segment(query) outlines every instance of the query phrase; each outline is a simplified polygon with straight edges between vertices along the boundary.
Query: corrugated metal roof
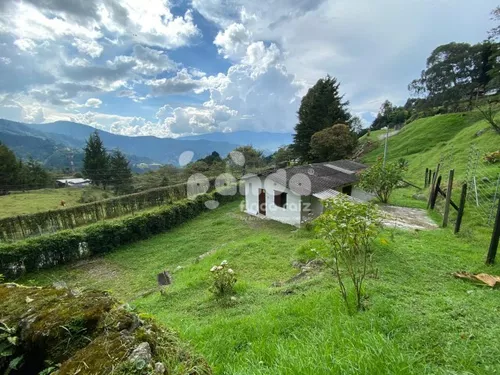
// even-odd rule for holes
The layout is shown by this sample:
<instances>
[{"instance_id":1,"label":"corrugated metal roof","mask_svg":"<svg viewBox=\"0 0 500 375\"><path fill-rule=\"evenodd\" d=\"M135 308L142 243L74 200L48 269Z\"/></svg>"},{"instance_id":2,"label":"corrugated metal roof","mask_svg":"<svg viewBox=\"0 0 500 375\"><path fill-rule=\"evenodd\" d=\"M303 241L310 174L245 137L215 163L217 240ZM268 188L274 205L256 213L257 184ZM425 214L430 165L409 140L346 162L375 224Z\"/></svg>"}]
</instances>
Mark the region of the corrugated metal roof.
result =
<instances>
[{"instance_id":1,"label":"corrugated metal roof","mask_svg":"<svg viewBox=\"0 0 500 375\"><path fill-rule=\"evenodd\" d=\"M347 160L341 160L337 161L313 164L291 167L276 171L267 171L258 175L263 176L281 185L289 187L295 193L301 195L309 195L352 184L358 182L359 178L356 172L366 168L363 164Z\"/></svg>"},{"instance_id":2,"label":"corrugated metal roof","mask_svg":"<svg viewBox=\"0 0 500 375\"><path fill-rule=\"evenodd\" d=\"M321 200L324 200L337 197L337 196L342 195L346 196L349 199L356 202L361 202L361 201L353 197L332 189L327 189L327 190L313 194L312 195L317 198Z\"/></svg>"}]
</instances>

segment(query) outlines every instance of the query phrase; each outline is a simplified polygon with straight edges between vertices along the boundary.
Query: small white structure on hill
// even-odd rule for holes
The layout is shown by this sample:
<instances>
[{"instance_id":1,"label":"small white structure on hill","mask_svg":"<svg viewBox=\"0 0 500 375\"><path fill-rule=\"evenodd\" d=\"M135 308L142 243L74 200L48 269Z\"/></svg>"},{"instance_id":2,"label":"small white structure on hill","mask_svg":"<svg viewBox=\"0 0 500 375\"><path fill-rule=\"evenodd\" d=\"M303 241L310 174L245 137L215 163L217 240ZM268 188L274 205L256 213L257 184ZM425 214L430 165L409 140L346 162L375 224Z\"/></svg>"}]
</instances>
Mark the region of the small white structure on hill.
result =
<instances>
[{"instance_id":1,"label":"small white structure on hill","mask_svg":"<svg viewBox=\"0 0 500 375\"><path fill-rule=\"evenodd\" d=\"M75 187L79 188L88 186L92 183L90 179L78 178L64 178L66 179L61 179L57 180L56 179L57 187Z\"/></svg>"},{"instance_id":2,"label":"small white structure on hill","mask_svg":"<svg viewBox=\"0 0 500 375\"><path fill-rule=\"evenodd\" d=\"M354 186L359 181L359 172L367 167L362 164L346 160L297 166L244 177L245 189L245 212L251 215L266 217L270 219L297 226L315 218L323 212L323 206L321 201L335 196L342 193L363 201L372 197Z\"/></svg>"}]
</instances>

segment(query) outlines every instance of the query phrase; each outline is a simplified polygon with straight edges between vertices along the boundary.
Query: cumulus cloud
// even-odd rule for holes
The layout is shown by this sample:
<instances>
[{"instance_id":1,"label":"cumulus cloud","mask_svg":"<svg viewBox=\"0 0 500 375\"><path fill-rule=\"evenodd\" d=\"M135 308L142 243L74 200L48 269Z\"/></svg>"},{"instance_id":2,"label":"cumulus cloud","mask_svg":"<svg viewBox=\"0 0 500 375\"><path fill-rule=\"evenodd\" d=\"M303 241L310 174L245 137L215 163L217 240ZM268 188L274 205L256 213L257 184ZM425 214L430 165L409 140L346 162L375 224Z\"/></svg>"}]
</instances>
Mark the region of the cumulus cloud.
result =
<instances>
[{"instance_id":1,"label":"cumulus cloud","mask_svg":"<svg viewBox=\"0 0 500 375\"><path fill-rule=\"evenodd\" d=\"M96 98L90 98L86 101L85 106L88 107L98 108L101 106L102 102L100 99Z\"/></svg>"},{"instance_id":2,"label":"cumulus cloud","mask_svg":"<svg viewBox=\"0 0 500 375\"><path fill-rule=\"evenodd\" d=\"M225 58L237 59L243 57L247 48L251 41L251 33L240 23L233 23L226 29L218 33L214 41L214 44L219 47L218 50Z\"/></svg>"},{"instance_id":3,"label":"cumulus cloud","mask_svg":"<svg viewBox=\"0 0 500 375\"><path fill-rule=\"evenodd\" d=\"M90 56L90 57L95 58L100 56L103 50L103 47L97 41L93 40L85 40L77 38L74 39L73 46L80 52Z\"/></svg>"}]
</instances>

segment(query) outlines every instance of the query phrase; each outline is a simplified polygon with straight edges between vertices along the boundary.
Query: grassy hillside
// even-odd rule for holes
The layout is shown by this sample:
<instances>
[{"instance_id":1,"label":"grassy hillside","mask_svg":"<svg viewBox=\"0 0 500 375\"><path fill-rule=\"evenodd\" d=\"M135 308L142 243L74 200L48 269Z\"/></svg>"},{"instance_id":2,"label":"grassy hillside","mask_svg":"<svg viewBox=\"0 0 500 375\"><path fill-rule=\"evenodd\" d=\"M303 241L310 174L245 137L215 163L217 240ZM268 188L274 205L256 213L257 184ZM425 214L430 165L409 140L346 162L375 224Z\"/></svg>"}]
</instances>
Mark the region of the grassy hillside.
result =
<instances>
[{"instance_id":1,"label":"grassy hillside","mask_svg":"<svg viewBox=\"0 0 500 375\"><path fill-rule=\"evenodd\" d=\"M9 195L5 196L0 196L0 218L33 213L50 210L56 210L62 208L61 204L61 200L65 200L65 207L72 207L81 204L80 199L85 192L86 197L96 200L100 200L111 197L112 193L104 191L100 189L92 188L79 189L75 188L61 188L57 189L42 189L23 192L13 192Z\"/></svg>"},{"instance_id":2,"label":"grassy hillside","mask_svg":"<svg viewBox=\"0 0 500 375\"><path fill-rule=\"evenodd\" d=\"M482 120L478 112L471 113L465 113L441 115L416 120L403 128L400 133L390 138L388 142L388 160L397 160L403 157L407 159L409 163L408 175L412 182L416 182L423 185L425 168L435 168L442 158L446 159L447 168L454 168L458 179L465 178L468 157L471 146L476 145L482 153L495 151L500 149L500 136L493 131L486 121ZM384 149L384 140L378 140L376 148L363 157L363 161L369 164L375 162L377 158L383 155ZM485 165L481 166L492 171L493 175L498 174L500 167L496 165ZM483 130L482 134L476 135ZM372 137L373 141L377 137Z\"/></svg>"},{"instance_id":3,"label":"grassy hillside","mask_svg":"<svg viewBox=\"0 0 500 375\"><path fill-rule=\"evenodd\" d=\"M290 279L301 271L291 265L298 257L297 250L313 237L313 233L275 222L253 218L239 212L238 202L204 214L167 234L125 247L113 253L68 267L27 275L25 279L35 284L50 284L58 280L65 280L70 287L96 288L110 290L119 298L176 330L207 358L217 374L273 374L492 374L500 372L500 326L490 313L498 308L498 295L490 289L477 287L452 277L451 272L464 269L474 272L500 273L500 266L486 267L483 262L485 249L477 246L475 239L454 236L449 228L427 231L402 231L386 229L377 241L374 256L376 271L367 281L368 310L354 315L347 314L331 274L327 269L315 269L303 278ZM211 266L227 259L237 275L237 299L232 306L222 307L215 302L208 291ZM155 289L157 273L166 269L173 272L173 283L163 296Z\"/></svg>"}]
</instances>

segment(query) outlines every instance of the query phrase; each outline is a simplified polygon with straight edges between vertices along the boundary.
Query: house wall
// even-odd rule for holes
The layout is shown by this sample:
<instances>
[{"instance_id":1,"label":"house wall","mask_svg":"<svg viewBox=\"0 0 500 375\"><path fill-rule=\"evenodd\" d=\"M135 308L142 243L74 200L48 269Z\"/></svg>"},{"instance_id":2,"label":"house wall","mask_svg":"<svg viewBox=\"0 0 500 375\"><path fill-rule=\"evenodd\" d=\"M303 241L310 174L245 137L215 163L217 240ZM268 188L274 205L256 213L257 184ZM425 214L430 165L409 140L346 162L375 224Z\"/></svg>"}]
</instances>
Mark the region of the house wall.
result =
<instances>
[{"instance_id":1,"label":"house wall","mask_svg":"<svg viewBox=\"0 0 500 375\"><path fill-rule=\"evenodd\" d=\"M374 194L368 193L362 190L358 187L353 187L353 188L351 196L363 202L367 202L375 198L375 195Z\"/></svg>"},{"instance_id":2,"label":"house wall","mask_svg":"<svg viewBox=\"0 0 500 375\"><path fill-rule=\"evenodd\" d=\"M259 189L266 189L266 217L270 219L293 225L300 225L301 221L301 197L292 192L291 190L273 181L268 181L259 177L253 177L245 180L245 209L248 214L257 215L259 211ZM284 208L275 205L274 200L275 199L274 192L277 191L287 193L287 202Z\"/></svg>"}]
</instances>

